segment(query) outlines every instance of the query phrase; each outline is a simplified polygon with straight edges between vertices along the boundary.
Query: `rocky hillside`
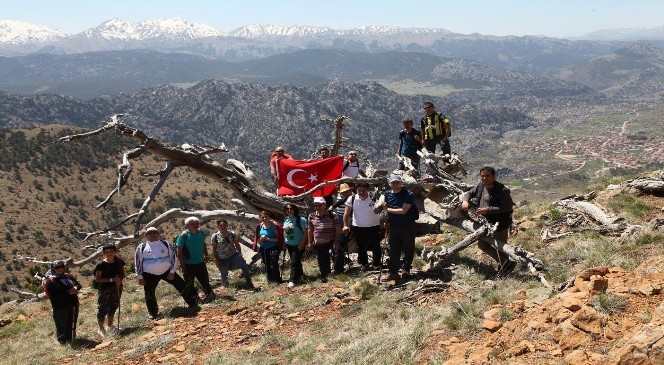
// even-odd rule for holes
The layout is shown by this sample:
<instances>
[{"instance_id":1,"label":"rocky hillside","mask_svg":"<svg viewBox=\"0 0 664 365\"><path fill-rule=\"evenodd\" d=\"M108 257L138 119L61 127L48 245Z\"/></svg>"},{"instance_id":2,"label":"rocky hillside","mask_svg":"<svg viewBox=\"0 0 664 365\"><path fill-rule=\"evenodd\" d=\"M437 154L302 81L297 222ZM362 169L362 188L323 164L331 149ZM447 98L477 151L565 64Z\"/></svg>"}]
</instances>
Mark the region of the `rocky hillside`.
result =
<instances>
[{"instance_id":1,"label":"rocky hillside","mask_svg":"<svg viewBox=\"0 0 664 365\"><path fill-rule=\"evenodd\" d=\"M32 289L30 265L12 259L17 255L33 256L40 259L51 257L82 257L80 232L92 231L105 227L138 208L154 183L154 179L141 177L139 172L148 172L160 169L161 163L149 157L136 163L135 168L138 173L133 176L132 183L106 208L99 210L93 208L114 187L117 176L115 170L123 151L131 146L112 135L94 138L83 144L52 144L55 138L78 130L63 126L46 126L32 129L0 129L0 189L3 198L0 202L0 228L4 234L0 237L0 299L5 301L13 297L7 290L9 286ZM148 215L153 216L167 207L202 208L227 207L226 191L205 178L182 169L170 178ZM169 235L177 230L175 226L169 226Z\"/></svg>"},{"instance_id":2,"label":"rocky hillside","mask_svg":"<svg viewBox=\"0 0 664 365\"><path fill-rule=\"evenodd\" d=\"M273 84L312 85L324 83L328 80L356 81L377 80L388 82L407 80L445 86L449 88L463 90L470 89L493 90L500 93L516 92L540 95L575 95L592 91L572 81L562 81L526 72L508 71L502 68L464 59L437 56L427 53L390 51L386 52L367 52L327 49L311 49L285 53L255 60L234 63L183 53L162 53L144 50L111 51L64 55L36 54L20 57L0 57L0 89L20 93L52 93L87 98L108 94L115 94L163 84L190 83L213 78L221 78Z\"/></svg>"},{"instance_id":3,"label":"rocky hillside","mask_svg":"<svg viewBox=\"0 0 664 365\"><path fill-rule=\"evenodd\" d=\"M36 359L45 362L119 364L169 363L252 364L277 363L357 363L380 364L429 363L456 364L476 363L599 364L658 364L664 361L663 331L664 269L664 234L646 222L662 220L663 198L633 195L629 192L606 191L599 194L598 203L630 223L649 227L634 236L622 238L608 237L592 232L579 232L555 241L541 242L539 230L560 217L548 199L519 205L516 212L519 229L512 241L527 248L543 259L548 267L547 278L557 289L551 291L522 272L503 277L496 276L493 262L474 247L464 250L441 275L443 284L430 292L416 290L424 282L415 280L403 285L376 284L378 273L361 273L355 269L324 284L316 280L318 272L313 258L305 261L306 284L293 289L266 284L262 275L254 275L254 281L264 289L259 292L248 292L237 287L241 280L234 275L229 289L216 288L218 299L208 304L193 318L183 313L181 298L169 287L160 288L158 296L165 318L157 321L146 320L142 290L130 274L123 297L122 322L123 330L119 336L101 338L96 333L94 317L96 299L93 289L82 290L78 345L74 347L55 347L48 303L34 303L25 305L7 304L0 308L0 363L22 363ZM459 240L458 232L445 228L443 234L418 239L418 247L443 245L448 247ZM423 262L418 259L414 266L421 269ZM214 279L217 271L210 265Z\"/></svg>"},{"instance_id":4,"label":"rocky hillside","mask_svg":"<svg viewBox=\"0 0 664 365\"><path fill-rule=\"evenodd\" d=\"M167 86L111 97L98 98L86 101L53 95L21 96L0 94L0 127L22 127L47 123L62 123L88 127L99 125L102 119L113 113L130 113L134 118L132 123L152 134L174 142L226 143L234 155L258 167L263 166L270 150L277 144L282 144L298 156L306 157L321 144L330 143L332 130L330 124L321 122L320 117L334 117L341 114L349 115L354 119L345 131L350 145L356 146L375 161L380 162L392 157L398 143L396 139L404 118L419 118L423 96L406 96L395 93L376 83L330 82L317 87L269 86L254 84L206 81L189 88ZM463 104L454 100L432 99L452 116L459 136L466 132L499 134L533 125L533 119L513 109L502 107L483 107Z\"/></svg>"},{"instance_id":5,"label":"rocky hillside","mask_svg":"<svg viewBox=\"0 0 664 365\"><path fill-rule=\"evenodd\" d=\"M617 50L611 54L595 58L587 63L577 65L561 72L560 75L563 79L576 81L589 86L610 96L614 96L649 99L659 99L664 91L664 53L662 49L646 43L641 43Z\"/></svg>"}]
</instances>

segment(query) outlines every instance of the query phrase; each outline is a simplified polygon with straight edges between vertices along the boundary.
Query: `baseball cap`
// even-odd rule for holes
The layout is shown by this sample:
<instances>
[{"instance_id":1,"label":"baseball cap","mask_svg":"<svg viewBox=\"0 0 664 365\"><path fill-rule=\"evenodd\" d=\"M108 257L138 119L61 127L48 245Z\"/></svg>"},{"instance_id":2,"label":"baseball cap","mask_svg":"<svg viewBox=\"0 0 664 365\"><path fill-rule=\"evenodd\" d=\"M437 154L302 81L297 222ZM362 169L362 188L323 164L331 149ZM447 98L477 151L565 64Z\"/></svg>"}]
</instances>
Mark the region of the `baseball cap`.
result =
<instances>
[{"instance_id":1,"label":"baseball cap","mask_svg":"<svg viewBox=\"0 0 664 365\"><path fill-rule=\"evenodd\" d=\"M391 175L388 180L389 183L396 182L402 182L402 180L401 176L397 175Z\"/></svg>"},{"instance_id":2,"label":"baseball cap","mask_svg":"<svg viewBox=\"0 0 664 365\"><path fill-rule=\"evenodd\" d=\"M314 197L313 203L316 204L326 204L326 202L324 198L322 197Z\"/></svg>"}]
</instances>

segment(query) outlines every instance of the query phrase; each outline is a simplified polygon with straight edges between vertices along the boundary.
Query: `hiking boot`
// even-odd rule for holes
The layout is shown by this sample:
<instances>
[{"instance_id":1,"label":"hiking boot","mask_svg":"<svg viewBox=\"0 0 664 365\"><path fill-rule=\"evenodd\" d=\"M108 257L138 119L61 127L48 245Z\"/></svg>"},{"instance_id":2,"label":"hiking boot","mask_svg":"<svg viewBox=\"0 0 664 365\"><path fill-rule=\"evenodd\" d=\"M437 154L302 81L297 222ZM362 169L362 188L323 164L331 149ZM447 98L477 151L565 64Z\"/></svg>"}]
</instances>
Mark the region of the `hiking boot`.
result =
<instances>
[{"instance_id":1,"label":"hiking boot","mask_svg":"<svg viewBox=\"0 0 664 365\"><path fill-rule=\"evenodd\" d=\"M295 287L295 283L291 281L289 281L287 287L289 288L293 288Z\"/></svg>"},{"instance_id":2,"label":"hiking boot","mask_svg":"<svg viewBox=\"0 0 664 365\"><path fill-rule=\"evenodd\" d=\"M158 313L156 314L151 314L148 316L150 320L155 321L162 319L162 315Z\"/></svg>"},{"instance_id":3,"label":"hiking boot","mask_svg":"<svg viewBox=\"0 0 664 365\"><path fill-rule=\"evenodd\" d=\"M392 273L386 277L384 281L397 281L397 282L402 278L398 275L400 274Z\"/></svg>"},{"instance_id":4,"label":"hiking boot","mask_svg":"<svg viewBox=\"0 0 664 365\"><path fill-rule=\"evenodd\" d=\"M328 281L327 277L326 276L322 276L320 279L322 283L327 283Z\"/></svg>"}]
</instances>

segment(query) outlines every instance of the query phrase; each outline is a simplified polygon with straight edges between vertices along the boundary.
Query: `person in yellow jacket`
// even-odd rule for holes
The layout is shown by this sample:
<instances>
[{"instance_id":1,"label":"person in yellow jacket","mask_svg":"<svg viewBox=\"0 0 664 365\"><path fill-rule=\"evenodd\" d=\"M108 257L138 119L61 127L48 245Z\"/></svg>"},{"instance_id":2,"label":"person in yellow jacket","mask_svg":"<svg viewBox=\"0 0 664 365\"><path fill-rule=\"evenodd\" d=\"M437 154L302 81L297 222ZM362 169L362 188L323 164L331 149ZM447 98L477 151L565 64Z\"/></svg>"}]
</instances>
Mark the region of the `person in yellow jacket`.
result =
<instances>
[{"instance_id":1,"label":"person in yellow jacket","mask_svg":"<svg viewBox=\"0 0 664 365\"><path fill-rule=\"evenodd\" d=\"M436 145L440 144L442 152L445 154L451 154L451 149L449 141L449 137L451 136L451 127L448 117L436 111L433 103L429 102L422 103L425 114L421 121L421 131L423 138L423 143L428 152L435 153Z\"/></svg>"}]
</instances>

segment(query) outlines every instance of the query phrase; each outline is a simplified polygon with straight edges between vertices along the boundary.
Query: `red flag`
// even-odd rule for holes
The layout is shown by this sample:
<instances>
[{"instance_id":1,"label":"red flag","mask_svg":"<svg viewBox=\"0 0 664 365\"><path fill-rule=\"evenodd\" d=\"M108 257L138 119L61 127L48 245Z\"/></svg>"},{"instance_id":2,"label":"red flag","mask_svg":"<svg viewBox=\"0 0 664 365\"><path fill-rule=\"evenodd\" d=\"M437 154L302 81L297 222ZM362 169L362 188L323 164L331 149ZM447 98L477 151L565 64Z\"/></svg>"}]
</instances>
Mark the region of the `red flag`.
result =
<instances>
[{"instance_id":1,"label":"red flag","mask_svg":"<svg viewBox=\"0 0 664 365\"><path fill-rule=\"evenodd\" d=\"M319 184L324 182L341 178L343 167L343 156L335 156L327 158L309 161L305 161L290 159L282 159L278 161L278 195L282 196L293 195L297 195L307 191ZM326 196L333 193L336 187L333 183L315 191L313 196Z\"/></svg>"}]
</instances>

